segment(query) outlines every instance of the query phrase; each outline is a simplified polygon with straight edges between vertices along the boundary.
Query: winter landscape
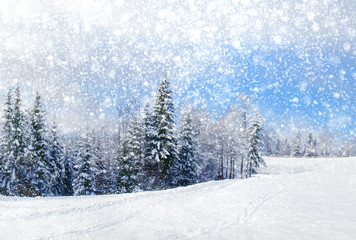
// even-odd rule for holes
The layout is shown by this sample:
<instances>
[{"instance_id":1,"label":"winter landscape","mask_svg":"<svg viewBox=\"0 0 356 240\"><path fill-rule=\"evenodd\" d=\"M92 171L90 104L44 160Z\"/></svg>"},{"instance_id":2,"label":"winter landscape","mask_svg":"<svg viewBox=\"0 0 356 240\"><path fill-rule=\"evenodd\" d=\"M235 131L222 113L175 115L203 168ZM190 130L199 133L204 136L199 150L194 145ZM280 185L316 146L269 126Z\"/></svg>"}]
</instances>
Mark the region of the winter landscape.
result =
<instances>
[{"instance_id":1,"label":"winter landscape","mask_svg":"<svg viewBox=\"0 0 356 240\"><path fill-rule=\"evenodd\" d=\"M356 206L356 71L356 2L349 0L302 1L232 0L215 1L201 0L173 1L82 0L78 1L2 0L0 7L0 239L343 239L356 239Z\"/></svg>"},{"instance_id":2,"label":"winter landscape","mask_svg":"<svg viewBox=\"0 0 356 240\"><path fill-rule=\"evenodd\" d=\"M1 218L0 231L3 239L287 239L328 239L353 240L356 235L355 223L356 221L355 210L356 191L350 191L356 187L356 158L312 158L308 159L292 158L265 158L269 168L262 168L260 174L245 180L228 180L203 183L191 186L163 191L101 196L10 199L1 196Z\"/></svg>"}]
</instances>

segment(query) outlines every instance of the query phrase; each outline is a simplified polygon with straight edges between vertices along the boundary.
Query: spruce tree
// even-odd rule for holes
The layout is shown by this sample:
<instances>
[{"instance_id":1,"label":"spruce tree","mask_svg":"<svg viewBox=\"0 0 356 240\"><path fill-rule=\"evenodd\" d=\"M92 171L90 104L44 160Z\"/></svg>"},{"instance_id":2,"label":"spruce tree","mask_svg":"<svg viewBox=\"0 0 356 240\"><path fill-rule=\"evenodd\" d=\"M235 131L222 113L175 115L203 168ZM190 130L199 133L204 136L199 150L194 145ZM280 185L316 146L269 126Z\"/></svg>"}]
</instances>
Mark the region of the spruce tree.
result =
<instances>
[{"instance_id":1,"label":"spruce tree","mask_svg":"<svg viewBox=\"0 0 356 240\"><path fill-rule=\"evenodd\" d=\"M28 131L28 123L27 118L22 110L22 104L20 90L18 86L15 90L14 103L13 102L12 130L12 134L11 141L12 145L11 156L14 160L14 166L12 169L12 183L11 192L16 195L23 196L31 196L36 195L35 189L31 182L31 167L30 157L28 154L28 144L29 140Z\"/></svg>"},{"instance_id":2,"label":"spruce tree","mask_svg":"<svg viewBox=\"0 0 356 240\"><path fill-rule=\"evenodd\" d=\"M314 155L315 150L314 149L314 143L312 133L309 133L306 144L305 145L304 156L307 157L313 157Z\"/></svg>"},{"instance_id":3,"label":"spruce tree","mask_svg":"<svg viewBox=\"0 0 356 240\"><path fill-rule=\"evenodd\" d=\"M37 196L42 196L48 194L50 194L51 190L52 179L55 173L51 170L55 168L52 164L52 161L49 150L46 128L44 117L44 112L42 108L42 103L40 95L36 94L34 106L33 110L31 114L31 133L29 149L30 155L29 159L30 163L29 167L30 175L30 181L34 191L30 195Z\"/></svg>"},{"instance_id":4,"label":"spruce tree","mask_svg":"<svg viewBox=\"0 0 356 240\"><path fill-rule=\"evenodd\" d=\"M64 182L63 184L64 176L64 159L63 146L61 145L57 130L57 127L55 122L54 121L51 129L49 133L48 144L48 148L49 154L48 158L49 162L49 168L51 179L50 184L51 186L50 193L56 196L58 196L62 194L64 190Z\"/></svg>"},{"instance_id":5,"label":"spruce tree","mask_svg":"<svg viewBox=\"0 0 356 240\"><path fill-rule=\"evenodd\" d=\"M158 140L157 124L155 123L153 114L150 108L149 104L147 104L144 109L143 126L142 124L143 130L143 164L141 174L142 172L142 180L140 184L143 190L151 190L155 188L160 185L159 164L154 157L155 155L155 147Z\"/></svg>"},{"instance_id":6,"label":"spruce tree","mask_svg":"<svg viewBox=\"0 0 356 240\"><path fill-rule=\"evenodd\" d=\"M155 101L153 112L153 121L154 127L157 133L157 139L153 140L154 147L152 153L153 160L155 160L158 164L159 172L159 176L160 182L158 188L167 188L173 185L173 179L174 169L176 168L178 159L177 146L177 141L175 135L175 121L174 123L175 112L174 105L172 99L172 92L170 88L170 81L169 83L166 73L159 86L157 95Z\"/></svg>"},{"instance_id":7,"label":"spruce tree","mask_svg":"<svg viewBox=\"0 0 356 240\"><path fill-rule=\"evenodd\" d=\"M3 131L3 135L1 145L0 168L0 183L1 181L0 190L0 194L6 195L10 195L13 193L12 188L14 184L13 181L16 179L13 179L14 175L15 167L15 159L13 154L14 148L14 135L13 116L14 110L13 108L12 93L10 89L7 96L7 100L5 104L5 109Z\"/></svg>"},{"instance_id":8,"label":"spruce tree","mask_svg":"<svg viewBox=\"0 0 356 240\"><path fill-rule=\"evenodd\" d=\"M96 186L96 194L100 195L101 194L105 194L107 190L107 185L106 187L107 181L107 168L103 151L101 144L101 143L98 137L94 137L96 138L93 138L93 142L91 143L93 146L93 150L94 160L97 170L96 178L95 182Z\"/></svg>"},{"instance_id":9,"label":"spruce tree","mask_svg":"<svg viewBox=\"0 0 356 240\"><path fill-rule=\"evenodd\" d=\"M121 159L119 159L119 187L121 190L121 192L132 192L141 187L144 177L143 173L144 153L144 139L143 122L136 113L132 118L127 135L121 150Z\"/></svg>"},{"instance_id":10,"label":"spruce tree","mask_svg":"<svg viewBox=\"0 0 356 240\"><path fill-rule=\"evenodd\" d=\"M63 179L63 190L61 194L63 196L72 196L74 195L73 182L73 172L74 172L73 168L73 164L72 164L74 160L73 156L76 156L77 154L67 149L65 149L65 152L63 164L64 168Z\"/></svg>"},{"instance_id":11,"label":"spruce tree","mask_svg":"<svg viewBox=\"0 0 356 240\"><path fill-rule=\"evenodd\" d=\"M188 111L182 114L182 116L180 121L179 150L178 170L175 175L175 178L178 186L184 186L192 184L197 182L197 166L196 159L197 155L196 151L196 141L192 127L192 122L191 113Z\"/></svg>"},{"instance_id":12,"label":"spruce tree","mask_svg":"<svg viewBox=\"0 0 356 240\"><path fill-rule=\"evenodd\" d=\"M84 137L79 143L79 147L78 154L75 161L75 167L76 173L73 182L74 195L94 195L95 193L96 178L97 170L94 159L93 149L91 145L88 137Z\"/></svg>"},{"instance_id":13,"label":"spruce tree","mask_svg":"<svg viewBox=\"0 0 356 240\"><path fill-rule=\"evenodd\" d=\"M257 173L256 169L262 165L265 166L265 162L262 158L261 151L263 143L263 132L262 119L260 115L258 109L257 111L256 109L254 118L252 119L252 123L249 129L250 139L250 149L248 154L249 160L249 169L248 167L249 173L250 178L252 176L250 175Z\"/></svg>"},{"instance_id":14,"label":"spruce tree","mask_svg":"<svg viewBox=\"0 0 356 240\"><path fill-rule=\"evenodd\" d=\"M298 132L293 143L293 145L291 155L295 157L298 157L302 156L302 152L301 139L301 134L299 130Z\"/></svg>"}]
</instances>

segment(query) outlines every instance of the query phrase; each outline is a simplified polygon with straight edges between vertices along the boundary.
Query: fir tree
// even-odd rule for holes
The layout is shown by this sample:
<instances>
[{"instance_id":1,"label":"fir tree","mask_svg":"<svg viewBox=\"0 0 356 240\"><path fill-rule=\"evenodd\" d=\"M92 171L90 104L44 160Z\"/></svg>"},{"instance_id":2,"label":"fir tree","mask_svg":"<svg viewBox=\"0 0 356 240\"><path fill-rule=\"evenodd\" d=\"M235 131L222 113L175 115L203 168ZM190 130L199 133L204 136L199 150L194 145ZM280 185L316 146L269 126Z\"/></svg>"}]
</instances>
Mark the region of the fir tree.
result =
<instances>
[{"instance_id":1,"label":"fir tree","mask_svg":"<svg viewBox=\"0 0 356 240\"><path fill-rule=\"evenodd\" d=\"M64 157L63 148L60 142L60 140L58 136L57 127L55 122L54 121L49 135L48 149L49 151L49 169L51 177L51 188L50 193L56 196L57 196L61 195L64 191L64 182L63 184L64 176Z\"/></svg>"},{"instance_id":2,"label":"fir tree","mask_svg":"<svg viewBox=\"0 0 356 240\"><path fill-rule=\"evenodd\" d=\"M28 131L27 130L28 124L26 120L27 119L21 108L22 107L20 91L19 87L15 88L14 104L13 102L12 131L12 136L10 140L12 144L11 156L14 160L14 166L12 169L12 187L11 192L16 195L23 196L30 196L37 195L36 191L33 186L31 182L31 164L28 152L28 148L29 136L27 136Z\"/></svg>"},{"instance_id":3,"label":"fir tree","mask_svg":"<svg viewBox=\"0 0 356 240\"><path fill-rule=\"evenodd\" d=\"M197 175L196 152L196 142L193 131L192 126L192 120L190 112L185 112L182 116L180 123L179 155L178 166L178 170L175 176L175 180L179 186L184 186L192 184L197 181Z\"/></svg>"},{"instance_id":4,"label":"fir tree","mask_svg":"<svg viewBox=\"0 0 356 240\"><path fill-rule=\"evenodd\" d=\"M63 164L64 168L63 183L63 190L61 194L63 196L72 196L74 195L73 182L73 167L71 163L73 162L73 160L72 156L77 154L72 154L71 151L67 151L69 150L65 151L65 155Z\"/></svg>"},{"instance_id":5,"label":"fir tree","mask_svg":"<svg viewBox=\"0 0 356 240\"><path fill-rule=\"evenodd\" d=\"M14 136L13 129L14 131L13 122L13 116L14 110L13 108L12 93L10 89L7 96L7 100L5 104L6 107L4 117L5 121L3 127L3 134L1 146L1 150L2 150L0 158L0 179L1 183L0 188L0 194L6 195L10 195L14 192L12 190L14 178L13 180L15 168L15 159L12 153L14 149Z\"/></svg>"},{"instance_id":6,"label":"fir tree","mask_svg":"<svg viewBox=\"0 0 356 240\"><path fill-rule=\"evenodd\" d=\"M174 123L175 112L174 105L172 101L172 92L170 88L170 84L167 78L166 73L163 79L159 86L157 96L156 96L153 114L153 121L155 129L157 133L157 139L153 141L154 147L152 154L153 159L158 163L159 169L160 186L157 187L162 188L166 188L172 186L173 182L173 178L174 170L176 167L178 159L177 146L177 141L175 135L175 121Z\"/></svg>"},{"instance_id":7,"label":"fir tree","mask_svg":"<svg viewBox=\"0 0 356 240\"><path fill-rule=\"evenodd\" d=\"M283 155L287 157L287 156L291 156L291 149L290 145L287 138L286 140L285 138L283 153Z\"/></svg>"},{"instance_id":8,"label":"fir tree","mask_svg":"<svg viewBox=\"0 0 356 240\"><path fill-rule=\"evenodd\" d=\"M293 143L292 151L291 155L295 157L299 157L302 156L302 152L301 139L301 134L299 130L298 132Z\"/></svg>"},{"instance_id":9,"label":"fir tree","mask_svg":"<svg viewBox=\"0 0 356 240\"><path fill-rule=\"evenodd\" d=\"M153 113L151 112L149 104L147 104L144 109L143 126L143 164L141 174L142 172L142 180L140 185L143 190L151 190L155 188L160 185L159 164L154 157L155 157L155 150L156 144L158 140L157 124L155 123Z\"/></svg>"},{"instance_id":10,"label":"fir tree","mask_svg":"<svg viewBox=\"0 0 356 240\"><path fill-rule=\"evenodd\" d=\"M249 129L250 137L250 148L248 156L249 158L249 173L248 173L250 177L257 172L256 169L262 165L265 166L265 163L263 159L262 160L261 152L263 141L263 134L262 119L258 111L259 110L255 110L255 115L252 121L252 123Z\"/></svg>"},{"instance_id":11,"label":"fir tree","mask_svg":"<svg viewBox=\"0 0 356 240\"><path fill-rule=\"evenodd\" d=\"M136 183L137 185L136 179L133 175L134 167L132 162L130 161L129 156L130 154L128 146L128 139L126 136L123 141L119 151L118 164L118 169L117 186L118 192L121 193L131 192L134 190Z\"/></svg>"},{"instance_id":12,"label":"fir tree","mask_svg":"<svg viewBox=\"0 0 356 240\"><path fill-rule=\"evenodd\" d=\"M94 160L97 168L96 181L95 179L96 189L96 194L105 194L107 191L107 185L106 187L107 181L107 168L103 151L101 144L101 143L98 137L94 138L93 139L93 144L92 142L93 148Z\"/></svg>"},{"instance_id":13,"label":"fir tree","mask_svg":"<svg viewBox=\"0 0 356 240\"><path fill-rule=\"evenodd\" d=\"M313 157L315 153L314 144L312 133L309 133L306 144L305 145L304 156L307 157Z\"/></svg>"},{"instance_id":14,"label":"fir tree","mask_svg":"<svg viewBox=\"0 0 356 240\"><path fill-rule=\"evenodd\" d=\"M119 161L119 167L120 171L119 176L119 187L121 188L121 192L132 192L136 189L140 188L143 180L143 175L142 168L144 161L144 140L143 123L137 115L134 115L131 121L127 136L122 147L121 153L121 158Z\"/></svg>"},{"instance_id":15,"label":"fir tree","mask_svg":"<svg viewBox=\"0 0 356 240\"><path fill-rule=\"evenodd\" d=\"M95 195L95 184L97 169L95 164L93 150L88 137L86 137L79 142L79 149L75 164L76 175L73 181L73 187L75 195Z\"/></svg>"},{"instance_id":16,"label":"fir tree","mask_svg":"<svg viewBox=\"0 0 356 240\"><path fill-rule=\"evenodd\" d=\"M49 150L48 141L46 138L46 129L44 117L44 112L42 108L42 103L40 95L36 94L34 107L31 116L31 134L29 150L30 150L30 165L28 170L32 171L31 172L30 177L31 186L33 186L34 190L31 194L32 196L49 194L51 191L51 184L53 184L53 179L55 174L54 171L55 166L53 165Z\"/></svg>"}]
</instances>

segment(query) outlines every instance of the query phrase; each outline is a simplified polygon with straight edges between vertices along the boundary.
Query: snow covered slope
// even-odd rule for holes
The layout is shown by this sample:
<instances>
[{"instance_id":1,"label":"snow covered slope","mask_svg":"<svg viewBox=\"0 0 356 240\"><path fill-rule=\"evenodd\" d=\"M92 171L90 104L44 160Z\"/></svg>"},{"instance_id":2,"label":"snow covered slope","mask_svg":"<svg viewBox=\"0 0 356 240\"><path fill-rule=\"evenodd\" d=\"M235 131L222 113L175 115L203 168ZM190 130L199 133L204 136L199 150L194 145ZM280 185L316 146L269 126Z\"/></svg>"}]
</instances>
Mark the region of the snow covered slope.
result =
<instances>
[{"instance_id":1,"label":"snow covered slope","mask_svg":"<svg viewBox=\"0 0 356 240\"><path fill-rule=\"evenodd\" d=\"M229 180L205 183L193 186L165 191L103 196L44 198L33 199L0 197L0 239L197 239L315 239L351 240L356 239L356 158L332 159L285 159L265 158L269 167L261 170L261 174L247 180Z\"/></svg>"}]
</instances>

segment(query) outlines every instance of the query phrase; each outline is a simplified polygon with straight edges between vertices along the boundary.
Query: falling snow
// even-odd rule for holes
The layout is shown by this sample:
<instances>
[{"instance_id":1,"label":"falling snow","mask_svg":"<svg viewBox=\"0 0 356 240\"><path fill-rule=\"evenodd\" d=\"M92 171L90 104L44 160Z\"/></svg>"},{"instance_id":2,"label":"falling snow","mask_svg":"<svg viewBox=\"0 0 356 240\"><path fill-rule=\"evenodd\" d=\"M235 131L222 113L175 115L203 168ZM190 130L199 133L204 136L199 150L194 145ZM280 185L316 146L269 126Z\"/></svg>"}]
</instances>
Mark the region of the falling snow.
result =
<instances>
[{"instance_id":1,"label":"falling snow","mask_svg":"<svg viewBox=\"0 0 356 240\"><path fill-rule=\"evenodd\" d=\"M178 111L187 100L197 105L206 106L211 113L217 116L230 107L226 103L234 103L237 93L244 92L255 94L267 123L275 122L274 127L278 126L282 120L288 125L299 124L301 128L311 128L323 130L332 119L319 116L318 112L339 112L350 117L355 118L355 60L356 19L354 14L356 5L354 1L222 1L186 1L182 2L150 1L143 4L139 1L112 1L104 3L97 1L84 1L47 3L40 1L8 1L1 2L0 15L0 69L1 93L4 97L8 88L20 85L26 97L31 98L36 91L41 92L47 100L49 114L57 119L61 128L69 131L82 128L80 123L69 119L71 117L96 123L95 119L102 115L102 109L112 112L102 120L113 121L119 108L133 107L124 105L134 102L140 105L152 96L163 73L167 71L177 93ZM344 129L331 129L341 140L355 136L350 132L356 127L353 122ZM292 106L296 98L300 100L293 119L284 110ZM304 104L303 98L310 98L308 102L321 100L329 106ZM346 110L340 107L345 105L351 106Z\"/></svg>"},{"instance_id":2,"label":"falling snow","mask_svg":"<svg viewBox=\"0 0 356 240\"><path fill-rule=\"evenodd\" d=\"M348 157L356 154L356 0L297 0L223 0L219 1L203 0L172 1L166 0L118 0L104 1L94 0L60 1L25 0L1 0L0 7L0 102L6 104L8 91L20 88L23 110L30 111L37 93L42 96L46 121L57 123L60 135L66 140L66 157L71 158L76 150L70 149L73 138L88 138L90 132L96 130L101 139L105 139L102 153L112 160L124 144L131 117L140 114L148 103L152 103L157 96L157 88L166 73L173 93L172 127L183 114L193 109L201 147L210 150L203 157L218 162L221 141L236 146L239 155L243 150L231 135L234 128L239 135L246 130L239 125L230 125L242 96L250 96L263 119L264 139L263 153L269 156L281 157L300 156L308 152L311 157ZM333 198L332 206L345 210L340 204L340 195L330 195L333 191L346 194L337 187L354 187L350 178L355 158L351 161L321 158L310 161L295 159L268 159L272 167L244 182L240 181L213 182L162 193L141 193L131 196L110 196L106 198L74 198L81 201L79 205L71 206L72 199L50 199L43 211L32 206L47 200L16 199L12 204L9 197L0 197L6 207L1 211L19 224L9 227L3 224L0 232L26 237L26 232L16 229L56 218L68 222L72 210L77 222L46 232L36 232L33 238L78 238L90 232L128 234L133 225L156 216L158 225L146 227L147 233L165 238L202 238L217 225L221 233L211 233L212 238L227 237L242 233L243 238L277 236L270 230L284 230L285 221L293 221L312 238L322 235L326 239L342 232L347 240L356 233L348 225L354 218L349 210L327 216L320 211L315 215L308 215L310 227L305 224L305 214L309 213L312 205L320 210L320 196ZM185 202L186 193L191 201L184 209L184 216L215 219L200 222L197 231L184 224L181 229L172 230L166 219L175 224L184 218L177 218L180 212L174 209L167 215L156 215L162 208L157 207L157 202L167 202L177 196L175 206ZM208 209L197 209L193 202L203 196L218 200L228 191L244 188L242 199L239 191L234 195L229 194L221 206L227 211L228 223L220 213L208 214L216 202L209 202ZM90 227L79 231L82 211L87 209L88 217L109 215L113 224L102 225L92 222ZM309 188L321 195L311 195L311 205L303 197L304 189ZM337 174L321 164L322 160L328 163L345 174ZM112 215L112 209L122 202L123 214ZM268 235L259 235L250 229L255 223ZM271 229L264 219L278 212L283 218L274 215ZM242 212L231 211L231 201L235 201ZM105 174L116 168L107 163L106 168L99 171ZM333 185L331 191L324 188L323 180ZM296 192L288 185L278 180L290 182L298 188ZM161 233L149 231L161 226L166 230ZM3 110L0 125L5 127L6 117ZM317 184L314 190L305 179L309 179ZM298 206L303 206L305 211L295 215ZM290 228L283 233L301 234ZM348 204L354 202L354 196L348 195ZM296 204L291 204L291 196L298 198ZM339 228L335 221L346 223ZM218 179L210 176L201 181ZM192 209L200 214L195 216L190 213ZM331 181L329 175L337 178L337 182ZM52 211L52 201L58 209ZM122 223L123 230L115 227ZM289 208L296 208L292 215ZM127 203L127 199L132 199L133 203Z\"/></svg>"}]
</instances>

